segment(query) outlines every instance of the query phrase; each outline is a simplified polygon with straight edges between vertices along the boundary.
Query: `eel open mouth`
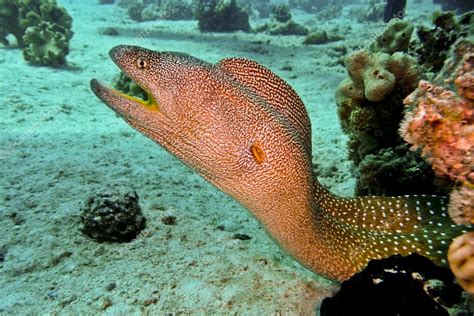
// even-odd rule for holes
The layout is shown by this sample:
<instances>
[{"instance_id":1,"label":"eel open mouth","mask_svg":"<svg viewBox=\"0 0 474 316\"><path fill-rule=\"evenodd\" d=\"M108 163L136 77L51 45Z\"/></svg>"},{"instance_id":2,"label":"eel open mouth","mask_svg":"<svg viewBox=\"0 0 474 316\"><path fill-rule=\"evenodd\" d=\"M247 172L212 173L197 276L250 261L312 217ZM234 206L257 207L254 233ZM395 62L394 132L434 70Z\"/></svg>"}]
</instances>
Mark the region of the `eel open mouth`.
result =
<instances>
[{"instance_id":1,"label":"eel open mouth","mask_svg":"<svg viewBox=\"0 0 474 316\"><path fill-rule=\"evenodd\" d=\"M120 114L126 114L127 107L134 106L140 106L145 108L151 111L159 111L158 105L152 94L148 92L137 84L146 96L143 99L136 96L125 93L110 87L108 87L102 84L97 80L93 79L90 84L92 90L101 101Z\"/></svg>"}]
</instances>

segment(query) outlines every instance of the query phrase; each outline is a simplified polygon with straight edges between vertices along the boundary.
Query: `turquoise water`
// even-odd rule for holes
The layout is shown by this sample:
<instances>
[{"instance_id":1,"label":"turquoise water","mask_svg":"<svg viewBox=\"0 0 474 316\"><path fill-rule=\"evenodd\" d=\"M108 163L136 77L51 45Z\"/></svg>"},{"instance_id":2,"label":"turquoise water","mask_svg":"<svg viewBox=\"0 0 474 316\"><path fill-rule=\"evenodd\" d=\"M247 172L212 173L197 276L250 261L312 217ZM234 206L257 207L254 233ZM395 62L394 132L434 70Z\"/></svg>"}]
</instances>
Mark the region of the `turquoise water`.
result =
<instances>
[{"instance_id":1,"label":"turquoise water","mask_svg":"<svg viewBox=\"0 0 474 316\"><path fill-rule=\"evenodd\" d=\"M469 181L457 175L443 176L447 183L439 185L440 176L424 158L410 151L397 130L403 117L403 101L418 85L418 79L435 80L456 40L472 36L472 22L462 22L461 13L474 9L469 1L408 1L403 14L395 4L391 12L384 1L289 1L245 1L212 10L211 1L114 1L42 1L0 0L0 90L1 161L0 212L0 314L154 314L161 313L206 314L315 314L322 300L338 291L337 272L314 269L287 246L305 228L304 224L279 241L284 224L273 224L280 215L262 216L269 204L294 215L305 200L303 178L315 172L322 185L338 196L371 195L435 194L449 196L453 184L468 192L459 199L469 206ZM406 72L382 101L354 97L341 99L340 83L349 78L345 57L361 49L391 56L399 52L411 57L419 72L415 77ZM273 84L256 84L255 91L248 87L261 73L237 62L238 69L251 74L237 90L267 110L255 114L230 92L226 94L217 88L210 93L185 94L195 85L205 92L214 83L200 71L196 79L188 66L204 65L202 69L211 69L223 59L236 57L252 60L274 72L292 88L305 106L304 114L282 109L297 98L269 102L281 89L272 90ZM162 52L179 52L159 57L170 62L158 64L156 79L150 87L140 74L156 67L152 55L127 63L109 51L119 45L131 45ZM459 28L436 41L447 45L422 44L420 29L433 30L432 14L437 10L456 10ZM137 121L122 119L135 112L120 112L105 95L91 90L92 78L114 91L128 107L146 109L148 118ZM389 23L407 22L412 29L394 34L412 39L385 51L384 14L395 18ZM289 126L283 139L302 143L304 150L275 158L273 144L280 142L279 126ZM225 100L213 126L204 114L215 104L202 99ZM167 127L150 131L155 113L177 119ZM282 166L284 178L259 176L259 168ZM371 169L366 156L376 161L379 153L390 162ZM370 112L374 104L392 106L393 114ZM259 119L262 112L276 110L271 124ZM204 63L177 58L183 53L196 57ZM238 158L234 149L241 142L247 147ZM351 108L352 120L344 120L345 105ZM459 168L468 169L472 160L464 160ZM119 75L121 69L139 85ZM182 126L184 117L195 125ZM364 253L364 242L354 248ZM400 162L398 153L409 160ZM262 137L255 140L242 134ZM244 126L247 134L234 126ZM160 138L178 130L172 137ZM355 114L358 105L365 109Z\"/></svg>"}]
</instances>

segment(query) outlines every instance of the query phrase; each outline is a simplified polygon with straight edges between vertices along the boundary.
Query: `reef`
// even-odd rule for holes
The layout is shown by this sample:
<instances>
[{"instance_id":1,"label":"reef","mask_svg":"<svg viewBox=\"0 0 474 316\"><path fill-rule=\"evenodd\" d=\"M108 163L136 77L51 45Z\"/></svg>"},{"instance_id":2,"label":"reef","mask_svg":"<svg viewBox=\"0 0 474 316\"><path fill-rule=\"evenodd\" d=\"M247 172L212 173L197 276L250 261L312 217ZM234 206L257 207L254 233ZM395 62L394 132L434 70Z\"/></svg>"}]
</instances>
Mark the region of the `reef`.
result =
<instances>
[{"instance_id":1,"label":"reef","mask_svg":"<svg viewBox=\"0 0 474 316\"><path fill-rule=\"evenodd\" d=\"M474 224L474 38L460 39L452 48L452 56L448 59L440 73L432 82L420 81L417 89L404 100L407 110L400 129L403 139L412 145L411 150L420 151L421 155L427 159L437 176L449 179L454 187L450 196L449 213L455 223L462 224Z\"/></svg>"},{"instance_id":2,"label":"reef","mask_svg":"<svg viewBox=\"0 0 474 316\"><path fill-rule=\"evenodd\" d=\"M307 35L310 31L305 27L297 23L291 19L291 13L289 8L285 5L281 5L274 7L271 21L258 27L256 30L258 32L265 32L271 35Z\"/></svg>"},{"instance_id":3,"label":"reef","mask_svg":"<svg viewBox=\"0 0 474 316\"><path fill-rule=\"evenodd\" d=\"M272 11L272 18L278 22L283 23L290 21L292 17L289 7L286 5L278 5L274 7Z\"/></svg>"},{"instance_id":4,"label":"reef","mask_svg":"<svg viewBox=\"0 0 474 316\"><path fill-rule=\"evenodd\" d=\"M19 47L23 48L23 55L26 60L34 64L54 66L61 65L66 63L66 56L69 51L69 42L73 35L72 29L72 18L63 7L58 6L55 0L0 0L0 33L3 45L11 45L5 37L9 34L14 36Z\"/></svg>"},{"instance_id":5,"label":"reef","mask_svg":"<svg viewBox=\"0 0 474 316\"><path fill-rule=\"evenodd\" d=\"M410 48L411 53L416 56L425 73L436 73L442 69L444 62L448 55L450 49L457 39L474 34L474 12L467 13L457 18L453 12L434 12L432 19L433 27L429 28L425 26L421 26L417 28L417 34L419 41L413 44Z\"/></svg>"},{"instance_id":6,"label":"reef","mask_svg":"<svg viewBox=\"0 0 474 316\"><path fill-rule=\"evenodd\" d=\"M190 5L183 0L140 0L142 1L120 2L119 5L127 8L130 18L136 21L150 21L163 19L164 20L188 20L193 18L193 14Z\"/></svg>"},{"instance_id":7,"label":"reef","mask_svg":"<svg viewBox=\"0 0 474 316\"><path fill-rule=\"evenodd\" d=\"M303 44L310 45L316 45L325 44L331 42L338 41L343 39L343 37L333 32L328 32L325 30L313 30L311 33L307 34L303 42Z\"/></svg>"},{"instance_id":8,"label":"reef","mask_svg":"<svg viewBox=\"0 0 474 316\"><path fill-rule=\"evenodd\" d=\"M446 50L452 46L452 41L442 40L447 35L465 39L472 31L471 19L473 14L467 14L457 19L450 13L438 13L433 20L435 28L429 31L432 39L428 40L426 36L415 40L415 44L410 42L414 27L409 22L401 20L392 20L383 31L367 49L356 51L347 56L345 62L349 77L342 81L336 92L336 100L342 130L349 136L348 150L350 158L355 164L356 185L355 194L359 195L446 194L452 189L446 179L437 177L428 163L421 158L417 152L410 151L397 131L404 114L404 98L418 87L418 81L429 76L429 70L437 70L436 64L443 63L446 58ZM429 56L438 58L435 63ZM431 53L423 55L427 50ZM417 33L420 34L421 26ZM422 55L427 56L423 60Z\"/></svg>"},{"instance_id":9,"label":"reef","mask_svg":"<svg viewBox=\"0 0 474 316\"><path fill-rule=\"evenodd\" d=\"M443 11L453 10L456 11L460 13L469 11L474 10L474 2L471 0L434 0L433 3L440 4Z\"/></svg>"},{"instance_id":10,"label":"reef","mask_svg":"<svg viewBox=\"0 0 474 316\"><path fill-rule=\"evenodd\" d=\"M454 281L454 277L449 269L437 266L427 258L417 254L412 254L405 257L398 255L383 259L370 261L365 269L361 272L356 274L342 284L339 292L332 297L324 299L320 308L320 316L350 315L450 315L449 310L467 310L467 306L463 304L462 290Z\"/></svg>"},{"instance_id":11,"label":"reef","mask_svg":"<svg viewBox=\"0 0 474 316\"><path fill-rule=\"evenodd\" d=\"M474 272L471 270L474 265L474 232L470 231L454 239L449 248L447 256L450 268L459 283L467 293L474 296Z\"/></svg>"},{"instance_id":12,"label":"reef","mask_svg":"<svg viewBox=\"0 0 474 316\"><path fill-rule=\"evenodd\" d=\"M195 16L198 21L198 27L201 32L232 32L242 30L240 31L248 32L251 30L249 22L249 15L243 8L238 5L236 0L225 1L223 0L198 0Z\"/></svg>"},{"instance_id":13,"label":"reef","mask_svg":"<svg viewBox=\"0 0 474 316\"><path fill-rule=\"evenodd\" d=\"M136 192L109 192L105 193L100 193L89 198L81 211L80 217L82 225L81 229L82 233L95 240L101 242L129 242L134 239L145 228L146 220L142 213L139 203L139 198Z\"/></svg>"},{"instance_id":14,"label":"reef","mask_svg":"<svg viewBox=\"0 0 474 316\"><path fill-rule=\"evenodd\" d=\"M336 102L338 106L338 113L342 129L349 137L349 157L355 163L357 180L355 192L358 195L390 195L420 193L431 193L435 188L433 183L434 177L430 169L423 160L414 153L410 152L398 133L399 123L403 117L403 98L414 90L420 78L420 73L416 59L410 56L406 52L413 28L407 22L393 20L367 49L355 51L346 57L345 64L349 77L342 81L336 91Z\"/></svg>"}]
</instances>

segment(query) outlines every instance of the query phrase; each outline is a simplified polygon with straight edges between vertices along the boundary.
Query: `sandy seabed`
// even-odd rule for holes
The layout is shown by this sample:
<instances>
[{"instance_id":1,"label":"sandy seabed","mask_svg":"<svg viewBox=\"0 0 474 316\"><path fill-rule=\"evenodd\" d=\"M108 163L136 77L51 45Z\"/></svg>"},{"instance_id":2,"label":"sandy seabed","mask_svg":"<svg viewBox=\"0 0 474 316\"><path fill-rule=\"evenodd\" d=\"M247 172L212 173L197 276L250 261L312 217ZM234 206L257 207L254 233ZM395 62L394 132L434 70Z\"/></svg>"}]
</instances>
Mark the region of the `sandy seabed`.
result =
<instances>
[{"instance_id":1,"label":"sandy seabed","mask_svg":"<svg viewBox=\"0 0 474 316\"><path fill-rule=\"evenodd\" d=\"M262 34L200 34L195 21L163 21L136 23L128 18L126 11L115 5L98 5L96 0L78 1L60 1L74 18L73 37L68 58L69 67L57 69L27 65L17 48L0 48L0 127L0 180L0 247L7 253L0 265L0 314L153 314L166 312L228 314L313 314L323 298L337 291L337 284L316 275L302 267L280 249L254 218L237 203L213 187L150 140L128 126L92 94L88 83L93 77L109 83L119 71L108 57L108 50L118 44L132 44L158 50L181 51L212 62L228 57L249 57L268 67L290 83L304 100L312 122L313 140L313 162L323 183L340 195L352 195L354 183L345 149L346 138L339 127L334 98L335 88L346 75L331 47L346 45L355 48L372 37L374 28L381 29L383 24L364 25L355 23L348 14L320 25L325 28L338 27L346 32L346 40L318 46L303 46L301 37L293 36L281 37ZM98 243L81 234L79 214L83 203L88 197L109 188L125 188L137 190L148 227L133 242L125 244ZM433 8L426 2L409 11L408 18L429 21L429 13ZM100 32L106 27L116 27L120 36L105 36ZM165 226L160 219L170 215L177 217L177 225ZM247 241L232 238L236 232L253 237ZM311 20L311 16L295 13L297 21Z\"/></svg>"}]
</instances>

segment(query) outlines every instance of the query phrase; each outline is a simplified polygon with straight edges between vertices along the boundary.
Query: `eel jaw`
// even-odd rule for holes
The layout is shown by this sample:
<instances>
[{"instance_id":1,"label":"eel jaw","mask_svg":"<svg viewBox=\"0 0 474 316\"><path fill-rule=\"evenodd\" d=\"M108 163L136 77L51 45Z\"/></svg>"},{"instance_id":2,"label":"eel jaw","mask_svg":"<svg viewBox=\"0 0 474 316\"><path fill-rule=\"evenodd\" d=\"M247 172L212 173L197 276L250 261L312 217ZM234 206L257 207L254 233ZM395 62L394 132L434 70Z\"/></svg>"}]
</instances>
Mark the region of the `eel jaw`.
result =
<instances>
[{"instance_id":1,"label":"eel jaw","mask_svg":"<svg viewBox=\"0 0 474 316\"><path fill-rule=\"evenodd\" d=\"M131 120L144 110L148 111L159 112L158 104L150 93L147 92L148 100L146 101L136 97L128 95L119 91L101 84L97 79L91 79L90 86L95 95L104 103L118 114L128 120Z\"/></svg>"}]
</instances>

